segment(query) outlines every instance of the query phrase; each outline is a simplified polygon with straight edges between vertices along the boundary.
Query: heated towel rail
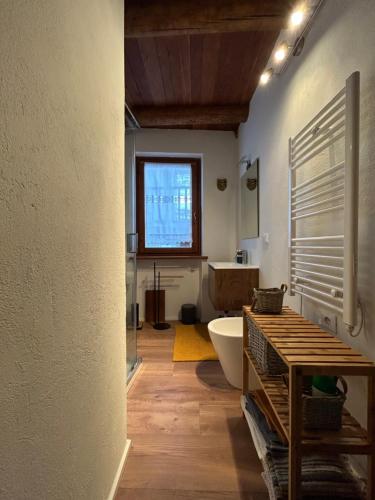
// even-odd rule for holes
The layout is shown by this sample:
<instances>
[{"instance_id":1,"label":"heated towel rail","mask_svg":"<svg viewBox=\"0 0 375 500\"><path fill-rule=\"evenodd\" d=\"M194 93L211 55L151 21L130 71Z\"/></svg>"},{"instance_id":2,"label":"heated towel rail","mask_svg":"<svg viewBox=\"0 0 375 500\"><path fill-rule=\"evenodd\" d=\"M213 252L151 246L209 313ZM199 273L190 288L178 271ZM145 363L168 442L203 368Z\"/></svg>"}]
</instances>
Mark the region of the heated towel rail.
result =
<instances>
[{"instance_id":1,"label":"heated towel rail","mask_svg":"<svg viewBox=\"0 0 375 500\"><path fill-rule=\"evenodd\" d=\"M358 189L359 137L359 72L355 72L346 81L345 87L295 136L289 140L289 293L293 295L297 294L343 315L343 321L351 331L356 323L357 299Z\"/></svg>"}]
</instances>

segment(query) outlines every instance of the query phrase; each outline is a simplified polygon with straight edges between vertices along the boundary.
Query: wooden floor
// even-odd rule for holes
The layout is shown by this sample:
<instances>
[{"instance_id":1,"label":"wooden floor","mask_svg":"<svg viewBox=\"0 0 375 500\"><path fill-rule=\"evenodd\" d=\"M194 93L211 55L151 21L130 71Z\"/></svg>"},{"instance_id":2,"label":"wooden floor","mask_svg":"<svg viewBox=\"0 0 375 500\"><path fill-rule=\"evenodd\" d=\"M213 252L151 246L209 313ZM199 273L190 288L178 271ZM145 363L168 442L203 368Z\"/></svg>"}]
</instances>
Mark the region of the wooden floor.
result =
<instances>
[{"instance_id":1,"label":"wooden floor","mask_svg":"<svg viewBox=\"0 0 375 500\"><path fill-rule=\"evenodd\" d=\"M142 367L128 393L128 434L133 444L125 466L116 500L267 500L268 496L261 475L261 465L257 457L247 426L240 409L240 392L228 385L218 362L172 362L174 329L158 332L146 325L139 334L139 353L143 359Z\"/></svg>"}]
</instances>

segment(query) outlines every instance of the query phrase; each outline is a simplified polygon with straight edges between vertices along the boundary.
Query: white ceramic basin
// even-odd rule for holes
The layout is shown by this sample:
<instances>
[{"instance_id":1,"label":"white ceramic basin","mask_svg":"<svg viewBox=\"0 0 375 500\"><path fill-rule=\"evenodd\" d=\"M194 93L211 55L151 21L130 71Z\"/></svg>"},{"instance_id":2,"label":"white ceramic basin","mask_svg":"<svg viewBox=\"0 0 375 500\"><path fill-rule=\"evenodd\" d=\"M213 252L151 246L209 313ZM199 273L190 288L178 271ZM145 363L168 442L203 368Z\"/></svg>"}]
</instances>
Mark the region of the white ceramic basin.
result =
<instances>
[{"instance_id":1,"label":"white ceramic basin","mask_svg":"<svg viewBox=\"0 0 375 500\"><path fill-rule=\"evenodd\" d=\"M216 269L257 269L260 267L248 264L241 264L234 262L209 262L208 264L211 268Z\"/></svg>"},{"instance_id":2,"label":"white ceramic basin","mask_svg":"<svg viewBox=\"0 0 375 500\"><path fill-rule=\"evenodd\" d=\"M237 388L242 388L242 348L243 326L243 321L242 317L227 317L215 319L208 324L208 328L211 340L217 353L226 378L230 384Z\"/></svg>"}]
</instances>

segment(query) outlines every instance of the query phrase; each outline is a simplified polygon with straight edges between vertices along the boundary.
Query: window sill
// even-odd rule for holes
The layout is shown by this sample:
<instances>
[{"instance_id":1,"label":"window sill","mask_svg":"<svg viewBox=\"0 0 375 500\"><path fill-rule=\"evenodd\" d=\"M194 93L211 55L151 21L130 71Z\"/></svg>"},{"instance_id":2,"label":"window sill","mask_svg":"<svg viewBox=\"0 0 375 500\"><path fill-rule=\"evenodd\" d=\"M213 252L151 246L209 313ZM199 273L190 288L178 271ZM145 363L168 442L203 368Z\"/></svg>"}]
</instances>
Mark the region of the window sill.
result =
<instances>
[{"instance_id":1,"label":"window sill","mask_svg":"<svg viewBox=\"0 0 375 500\"><path fill-rule=\"evenodd\" d=\"M205 261L209 258L207 256L185 255L137 255L137 260L200 260Z\"/></svg>"}]
</instances>

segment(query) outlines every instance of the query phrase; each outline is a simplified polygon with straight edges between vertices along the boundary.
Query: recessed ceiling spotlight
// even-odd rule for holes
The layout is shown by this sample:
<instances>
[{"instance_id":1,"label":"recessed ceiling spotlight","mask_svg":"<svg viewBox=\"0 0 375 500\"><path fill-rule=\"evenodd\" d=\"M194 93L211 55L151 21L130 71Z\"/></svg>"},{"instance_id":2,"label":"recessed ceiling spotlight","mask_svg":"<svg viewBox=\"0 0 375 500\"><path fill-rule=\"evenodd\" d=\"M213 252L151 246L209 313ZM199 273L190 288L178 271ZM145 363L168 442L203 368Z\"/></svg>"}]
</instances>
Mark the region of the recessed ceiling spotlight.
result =
<instances>
[{"instance_id":1,"label":"recessed ceiling spotlight","mask_svg":"<svg viewBox=\"0 0 375 500\"><path fill-rule=\"evenodd\" d=\"M273 69L271 68L270 68L263 72L260 78L260 84L262 85L266 85L269 81L273 73Z\"/></svg>"},{"instance_id":2,"label":"recessed ceiling spotlight","mask_svg":"<svg viewBox=\"0 0 375 500\"><path fill-rule=\"evenodd\" d=\"M274 58L276 62L280 62L284 60L285 59L287 55L288 47L286 44L287 43L282 43L277 49L274 54Z\"/></svg>"},{"instance_id":3,"label":"recessed ceiling spotlight","mask_svg":"<svg viewBox=\"0 0 375 500\"><path fill-rule=\"evenodd\" d=\"M293 11L290 17L290 24L292 27L296 27L300 26L304 19L305 15L305 14L302 8L297 8L297 9Z\"/></svg>"}]
</instances>

